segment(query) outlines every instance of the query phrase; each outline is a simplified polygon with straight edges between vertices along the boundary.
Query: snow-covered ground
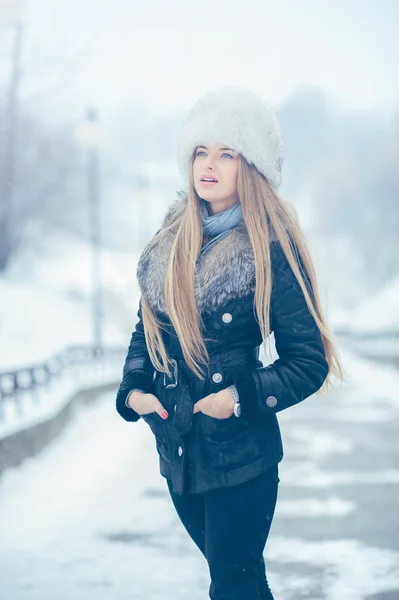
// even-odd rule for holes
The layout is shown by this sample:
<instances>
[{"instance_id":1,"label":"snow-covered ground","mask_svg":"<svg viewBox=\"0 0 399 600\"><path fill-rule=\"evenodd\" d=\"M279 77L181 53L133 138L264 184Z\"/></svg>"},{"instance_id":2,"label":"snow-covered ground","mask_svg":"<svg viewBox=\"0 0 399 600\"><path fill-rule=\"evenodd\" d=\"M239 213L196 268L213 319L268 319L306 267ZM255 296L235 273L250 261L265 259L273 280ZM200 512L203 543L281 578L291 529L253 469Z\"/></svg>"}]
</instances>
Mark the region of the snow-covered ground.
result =
<instances>
[{"instance_id":1,"label":"snow-covered ground","mask_svg":"<svg viewBox=\"0 0 399 600\"><path fill-rule=\"evenodd\" d=\"M394 278L374 295L365 298L355 310L346 311L342 319L337 325L337 329L340 333L342 342L354 352L362 356L380 360L398 365L399 357L399 278Z\"/></svg>"},{"instance_id":2,"label":"snow-covered ground","mask_svg":"<svg viewBox=\"0 0 399 600\"><path fill-rule=\"evenodd\" d=\"M56 239L49 238L46 243L52 250L47 255L31 258L28 254L15 263L12 268L0 278L0 371L42 361L71 344L91 343L90 258L90 249L88 245L57 233ZM130 252L104 251L102 257L102 278L104 285L104 342L111 344L121 344L127 347L129 332L136 322L139 294L136 278L137 254Z\"/></svg>"},{"instance_id":3,"label":"snow-covered ground","mask_svg":"<svg viewBox=\"0 0 399 600\"><path fill-rule=\"evenodd\" d=\"M183 529L170 503L165 482L158 472L158 462L152 434L143 421L133 424L124 422L115 411L113 393L100 397L96 405L79 411L73 424L40 455L27 461L19 468L6 471L0 479L0 600L76 600L178 599L206 600L209 582L206 563ZM349 377L345 386L334 389L326 397L317 396L278 414L285 445L285 457L280 466L279 500L265 556L272 591L279 600L391 600L399 598L399 539L397 535L397 503L399 496L399 451L396 443L399 420L399 374L344 353L344 363Z\"/></svg>"},{"instance_id":4,"label":"snow-covered ground","mask_svg":"<svg viewBox=\"0 0 399 600\"><path fill-rule=\"evenodd\" d=\"M54 378L47 384L31 390L27 390L19 394L16 402L13 396L2 398L0 426L0 439L6 438L18 431L24 430L42 422L50 420L57 416L70 402L77 393L103 386L111 385L120 380L122 376L122 368L124 357L116 355L109 359L96 362L73 365L65 369L61 377Z\"/></svg>"},{"instance_id":5,"label":"snow-covered ground","mask_svg":"<svg viewBox=\"0 0 399 600\"><path fill-rule=\"evenodd\" d=\"M50 234L44 246L50 250L37 257L25 252L0 279L0 370L5 371L44 362L70 345L90 344L92 340L92 325L90 291L90 247L74 238L59 233L53 239ZM60 379L52 379L49 385L25 392L19 397L22 413L12 398L3 399L0 423L0 438L53 416L65 406L76 392L99 383L117 382L122 373L123 356L93 367L83 364L67 369ZM103 337L105 344L127 348L132 330L136 322L139 297L136 275L137 254L131 251L119 252L107 250L102 252L102 267L104 324Z\"/></svg>"},{"instance_id":6,"label":"snow-covered ground","mask_svg":"<svg viewBox=\"0 0 399 600\"><path fill-rule=\"evenodd\" d=\"M365 299L354 313L351 320L351 328L354 333L382 334L395 332L399 335L399 276L388 282L388 283L374 295Z\"/></svg>"}]
</instances>

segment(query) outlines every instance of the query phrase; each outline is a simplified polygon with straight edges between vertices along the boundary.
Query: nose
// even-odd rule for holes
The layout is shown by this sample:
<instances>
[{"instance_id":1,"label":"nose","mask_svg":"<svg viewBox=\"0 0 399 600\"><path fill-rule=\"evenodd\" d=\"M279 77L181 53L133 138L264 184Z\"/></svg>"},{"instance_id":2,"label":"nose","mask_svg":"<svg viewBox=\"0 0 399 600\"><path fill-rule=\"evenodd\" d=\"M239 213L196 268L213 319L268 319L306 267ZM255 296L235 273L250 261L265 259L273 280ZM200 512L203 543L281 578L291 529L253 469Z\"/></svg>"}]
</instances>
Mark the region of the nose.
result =
<instances>
[{"instance_id":1,"label":"nose","mask_svg":"<svg viewBox=\"0 0 399 600\"><path fill-rule=\"evenodd\" d=\"M208 154L204 159L205 165L205 169L207 170L211 168L212 169L214 168L213 163L214 163L214 159L212 155L209 152Z\"/></svg>"}]
</instances>

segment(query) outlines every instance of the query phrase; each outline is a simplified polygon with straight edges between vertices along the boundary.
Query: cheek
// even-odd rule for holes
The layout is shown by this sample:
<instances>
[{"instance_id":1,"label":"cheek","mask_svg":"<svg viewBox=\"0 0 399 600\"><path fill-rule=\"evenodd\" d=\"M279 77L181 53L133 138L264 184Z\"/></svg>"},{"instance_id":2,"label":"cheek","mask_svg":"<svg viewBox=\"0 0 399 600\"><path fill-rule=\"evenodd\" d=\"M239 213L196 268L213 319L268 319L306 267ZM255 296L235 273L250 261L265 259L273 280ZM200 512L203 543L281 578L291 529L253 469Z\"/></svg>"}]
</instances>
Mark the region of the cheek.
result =
<instances>
[{"instance_id":1,"label":"cheek","mask_svg":"<svg viewBox=\"0 0 399 600\"><path fill-rule=\"evenodd\" d=\"M193 163L192 170L194 178L195 179L198 174L198 162L194 161Z\"/></svg>"},{"instance_id":2,"label":"cheek","mask_svg":"<svg viewBox=\"0 0 399 600\"><path fill-rule=\"evenodd\" d=\"M238 177L238 165L237 163L233 163L230 167L229 172L229 180L231 181L232 185L236 186Z\"/></svg>"}]
</instances>

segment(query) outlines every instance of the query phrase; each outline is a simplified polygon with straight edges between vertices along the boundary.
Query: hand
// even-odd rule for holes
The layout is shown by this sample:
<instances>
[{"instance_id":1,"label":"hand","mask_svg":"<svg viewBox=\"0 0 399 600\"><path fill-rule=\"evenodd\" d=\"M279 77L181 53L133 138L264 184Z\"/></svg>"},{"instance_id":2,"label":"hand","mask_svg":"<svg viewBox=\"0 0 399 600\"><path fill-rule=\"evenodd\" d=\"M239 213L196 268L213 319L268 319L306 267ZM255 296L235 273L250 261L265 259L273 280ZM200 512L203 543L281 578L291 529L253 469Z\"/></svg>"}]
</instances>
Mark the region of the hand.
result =
<instances>
[{"instance_id":1,"label":"hand","mask_svg":"<svg viewBox=\"0 0 399 600\"><path fill-rule=\"evenodd\" d=\"M233 415L234 403L234 399L230 391L226 388L216 393L213 393L201 399L194 404L194 413L201 412L209 416L219 419L227 419Z\"/></svg>"},{"instance_id":2,"label":"hand","mask_svg":"<svg viewBox=\"0 0 399 600\"><path fill-rule=\"evenodd\" d=\"M145 393L137 390L129 393L127 400L129 407L136 411L140 415L144 415L155 412L157 413L164 419L168 418L168 414L164 407L155 395L150 393Z\"/></svg>"}]
</instances>

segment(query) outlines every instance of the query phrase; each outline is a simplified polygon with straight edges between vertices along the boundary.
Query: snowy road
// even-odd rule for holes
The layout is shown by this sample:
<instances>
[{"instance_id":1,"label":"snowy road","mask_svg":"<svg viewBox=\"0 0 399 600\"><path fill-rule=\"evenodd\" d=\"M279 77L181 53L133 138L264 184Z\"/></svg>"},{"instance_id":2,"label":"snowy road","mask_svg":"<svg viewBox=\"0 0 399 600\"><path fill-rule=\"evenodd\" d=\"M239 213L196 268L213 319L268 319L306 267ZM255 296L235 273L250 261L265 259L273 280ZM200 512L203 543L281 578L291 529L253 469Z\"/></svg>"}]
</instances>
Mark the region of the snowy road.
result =
<instances>
[{"instance_id":1,"label":"snowy road","mask_svg":"<svg viewBox=\"0 0 399 600\"><path fill-rule=\"evenodd\" d=\"M182 528L170 503L164 479L160 477L153 439L145 423L127 424L115 412L113 395L100 398L96 406L82 410L68 430L39 456L28 461L20 468L7 471L0 479L0 600L7 600L188 600L206 600L208 585L207 565ZM265 554L271 586L277 600L399 600L399 522L397 508L399 504L399 374L347 357L344 365L351 379L344 389L333 390L327 397L314 397L278 415L285 444L285 457L280 466L279 500L268 545Z\"/></svg>"}]
</instances>

